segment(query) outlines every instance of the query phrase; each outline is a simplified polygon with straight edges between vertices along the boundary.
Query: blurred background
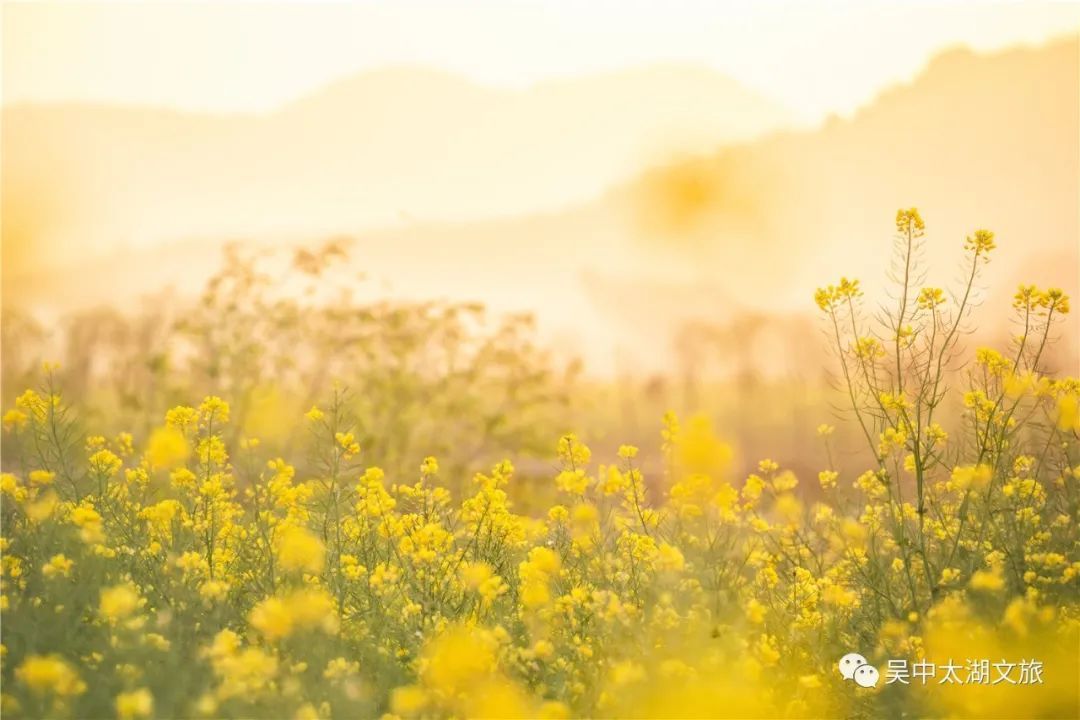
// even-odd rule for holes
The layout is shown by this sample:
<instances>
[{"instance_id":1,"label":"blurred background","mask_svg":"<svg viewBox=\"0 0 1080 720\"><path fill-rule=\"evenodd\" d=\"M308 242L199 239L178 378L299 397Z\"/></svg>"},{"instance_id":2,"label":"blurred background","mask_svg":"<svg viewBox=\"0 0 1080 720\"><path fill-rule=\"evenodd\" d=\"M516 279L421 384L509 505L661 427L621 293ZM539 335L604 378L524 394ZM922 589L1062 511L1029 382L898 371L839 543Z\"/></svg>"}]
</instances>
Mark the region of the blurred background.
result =
<instances>
[{"instance_id":1,"label":"blurred background","mask_svg":"<svg viewBox=\"0 0 1080 720\"><path fill-rule=\"evenodd\" d=\"M48 2L3 5L2 207L3 395L5 406L33 379L42 359L59 360L65 389L98 424L145 434L169 406L215 392L233 402L237 435L255 435L289 452L298 417L338 381L349 387L367 462L410 472L429 453L463 473L507 454L541 474L559 433L572 430L603 452L625 441L656 450L662 412L704 413L736 447L743 467L767 456L806 474L825 466L816 426L843 420L812 291L845 275L863 279L869 312L889 298L883 293L897 207L918 207L926 221L926 284L956 285L965 236L984 226L997 233L998 250L983 274L966 348L1009 342L1012 294L1020 281L1080 294L1080 6L1070 4L894 3L589 3L113 4ZM1080 373L1077 323L1064 324L1046 366L1064 373ZM840 453L854 453L857 443L839 432Z\"/></svg>"}]
</instances>

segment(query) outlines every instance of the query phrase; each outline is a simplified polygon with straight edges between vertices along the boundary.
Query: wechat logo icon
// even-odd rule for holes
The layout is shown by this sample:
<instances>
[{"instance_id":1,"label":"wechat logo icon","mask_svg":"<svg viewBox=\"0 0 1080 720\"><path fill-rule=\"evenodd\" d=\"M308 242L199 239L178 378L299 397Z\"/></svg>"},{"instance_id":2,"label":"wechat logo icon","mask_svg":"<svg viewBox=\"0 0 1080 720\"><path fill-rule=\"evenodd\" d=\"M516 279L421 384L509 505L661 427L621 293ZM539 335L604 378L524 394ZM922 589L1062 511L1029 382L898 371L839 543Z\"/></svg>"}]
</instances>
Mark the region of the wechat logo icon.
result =
<instances>
[{"instance_id":1,"label":"wechat logo icon","mask_svg":"<svg viewBox=\"0 0 1080 720\"><path fill-rule=\"evenodd\" d=\"M845 680L852 680L859 686L865 688L875 688L879 680L879 671L868 663L865 657L857 653L848 653L839 660L838 667L840 673Z\"/></svg>"}]
</instances>

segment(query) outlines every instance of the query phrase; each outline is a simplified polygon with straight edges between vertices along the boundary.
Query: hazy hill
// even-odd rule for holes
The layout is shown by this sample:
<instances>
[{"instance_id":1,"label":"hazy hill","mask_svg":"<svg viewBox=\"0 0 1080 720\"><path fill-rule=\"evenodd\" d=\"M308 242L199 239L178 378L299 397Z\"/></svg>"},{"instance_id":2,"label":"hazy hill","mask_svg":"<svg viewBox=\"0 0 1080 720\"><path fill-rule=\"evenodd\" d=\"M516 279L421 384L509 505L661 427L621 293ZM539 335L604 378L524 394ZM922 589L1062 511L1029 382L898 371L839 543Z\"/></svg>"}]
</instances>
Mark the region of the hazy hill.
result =
<instances>
[{"instance_id":1,"label":"hazy hill","mask_svg":"<svg viewBox=\"0 0 1080 720\"><path fill-rule=\"evenodd\" d=\"M476 287L505 307L542 307L552 328L572 328L576 346L590 349L619 347L617 365L656 367L670 358L671 346L687 323L706 321L722 326L746 310L811 312L813 288L846 275L864 278L871 312L875 309L891 252L892 220L898 206L919 206L930 228L922 250L931 270L925 284L952 286L959 274L964 237L982 226L996 231L999 248L984 269L978 323L1001 334L1012 330L996 320L1008 316L1012 294L1020 281L1059 286L1080 296L1080 50L1074 38L1039 48L1019 48L987 56L960 49L939 55L912 83L887 90L850 119L833 119L815 131L786 132L652 170L594 202L569 212L511 220L360 234L360 254L408 295L435 289L455 295ZM1076 323L1067 324L1060 357L1078 371ZM437 263L415 263L429 248L441 248Z\"/></svg>"},{"instance_id":2,"label":"hazy hill","mask_svg":"<svg viewBox=\"0 0 1080 720\"><path fill-rule=\"evenodd\" d=\"M583 201L677 150L702 150L758 136L787 122L784 111L721 75L692 67L665 66L543 83L522 91L489 90L438 72L403 67L353 76L266 115L209 116L139 108L78 105L9 107L3 109L3 201L5 264L12 272L65 258L78 260L119 247L146 247L196 236L333 232L342 229L516 215Z\"/></svg>"},{"instance_id":3,"label":"hazy hill","mask_svg":"<svg viewBox=\"0 0 1080 720\"><path fill-rule=\"evenodd\" d=\"M986 56L959 49L937 56L913 83L889 89L849 120L832 119L817 131L784 133L684 163L659 168L617 193L640 245L661 256L680 257L693 267L741 268L732 278L733 290L750 295L762 280L775 300L788 297L787 287L801 293L809 281L843 273L875 277L882 267L883 241L890 237L890 221L898 206L918 205L932 228L925 247L930 260L948 260L974 227L989 227L998 233L1003 261L990 264L991 272L1012 272L1027 264L1040 265L1046 280L1076 286L1077 263L1045 263L1051 256L1077 258L1080 185L1080 53L1076 39L1066 39L1041 48L1020 48Z\"/></svg>"},{"instance_id":4,"label":"hazy hill","mask_svg":"<svg viewBox=\"0 0 1080 720\"><path fill-rule=\"evenodd\" d=\"M361 292L478 298L500 309L536 309L549 336L566 348L584 351L602 371L615 367L654 368L669 364L672 345L689 323L733 323L744 309L771 313L810 311L813 288L846 274L862 277L870 288L879 285L887 264L894 213L899 206L919 206L930 228L924 249L934 268L927 284L944 285L956 278L964 236L979 226L995 230L999 248L987 269L981 323L1006 313L1017 281L1060 286L1077 296L1080 267L1080 51L1074 38L1037 48L1018 48L986 56L958 49L936 57L912 83L889 89L849 119L834 119L815 130L781 132L653 169L596 199L565 210L482 221L416 222L408 227L356 231L356 262L374 279ZM218 246L206 240L136 254L129 260L140 272L124 274L122 256L79 267L79 282L97 287L85 292L96 297L174 282L192 287ZM39 277L22 282L28 296L49 303L74 286ZM529 180L522 167L486 159L475 171L502 177L508 186ZM1076 324L1068 326L1062 358L1076 364ZM551 178L575 179L577 162L569 159ZM767 342L775 355L805 350ZM293 184L298 191L319 181L317 173ZM302 104L272 121L287 123L290 112L304 113ZM454 195L459 189L447 179L441 189ZM519 136L515 144L528 148L531 136ZM258 218L252 209L234 218ZM400 177L402 194L413 185ZM476 104L491 100L479 91ZM350 233L356 225L332 228Z\"/></svg>"}]
</instances>

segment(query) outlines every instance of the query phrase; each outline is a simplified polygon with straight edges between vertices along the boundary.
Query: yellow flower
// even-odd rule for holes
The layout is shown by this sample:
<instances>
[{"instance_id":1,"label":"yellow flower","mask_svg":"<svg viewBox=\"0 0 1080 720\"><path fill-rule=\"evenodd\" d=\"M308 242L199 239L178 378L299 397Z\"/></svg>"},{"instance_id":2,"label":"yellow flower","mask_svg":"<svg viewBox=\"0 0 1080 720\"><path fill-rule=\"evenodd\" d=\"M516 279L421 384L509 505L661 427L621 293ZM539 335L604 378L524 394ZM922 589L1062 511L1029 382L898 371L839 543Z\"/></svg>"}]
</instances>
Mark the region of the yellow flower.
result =
<instances>
[{"instance_id":1,"label":"yellow flower","mask_svg":"<svg viewBox=\"0 0 1080 720\"><path fill-rule=\"evenodd\" d=\"M207 601L217 601L222 599L228 594L229 588L228 584L219 580L210 580L203 583L199 586L199 593L202 598Z\"/></svg>"},{"instance_id":2,"label":"yellow flower","mask_svg":"<svg viewBox=\"0 0 1080 720\"><path fill-rule=\"evenodd\" d=\"M22 486L18 478L14 475L10 473L2 473L0 476L0 491L8 495L17 502L23 502L27 499L28 495L26 488Z\"/></svg>"},{"instance_id":3,"label":"yellow flower","mask_svg":"<svg viewBox=\"0 0 1080 720\"><path fill-rule=\"evenodd\" d=\"M925 432L928 440L932 446L936 446L945 444L948 438L948 434L938 423L934 422L925 428Z\"/></svg>"},{"instance_id":4,"label":"yellow flower","mask_svg":"<svg viewBox=\"0 0 1080 720\"><path fill-rule=\"evenodd\" d=\"M534 656L541 659L546 659L551 657L555 654L555 649L552 643L547 640L540 640L533 644L531 650Z\"/></svg>"},{"instance_id":5,"label":"yellow flower","mask_svg":"<svg viewBox=\"0 0 1080 720\"><path fill-rule=\"evenodd\" d=\"M955 568L945 568L942 572L941 579L936 582L942 585L951 585L960 575L960 571Z\"/></svg>"},{"instance_id":6,"label":"yellow flower","mask_svg":"<svg viewBox=\"0 0 1080 720\"><path fill-rule=\"evenodd\" d=\"M118 693L115 703L118 720L132 720L136 718L148 717L153 714L154 698L148 689L143 688L130 692Z\"/></svg>"},{"instance_id":7,"label":"yellow flower","mask_svg":"<svg viewBox=\"0 0 1080 720\"><path fill-rule=\"evenodd\" d=\"M101 516L97 512L89 500L85 500L71 510L70 518L72 523L80 529L80 538L87 544L100 543L104 538Z\"/></svg>"},{"instance_id":8,"label":"yellow flower","mask_svg":"<svg viewBox=\"0 0 1080 720\"><path fill-rule=\"evenodd\" d=\"M171 646L170 640L157 633L147 633L144 637L146 644L156 649L164 652L169 650Z\"/></svg>"},{"instance_id":9,"label":"yellow flower","mask_svg":"<svg viewBox=\"0 0 1080 720\"><path fill-rule=\"evenodd\" d=\"M943 304L945 301L944 291L939 288L932 288L928 287L921 290L917 299L917 303L920 308L926 310L932 310Z\"/></svg>"},{"instance_id":10,"label":"yellow flower","mask_svg":"<svg viewBox=\"0 0 1080 720\"><path fill-rule=\"evenodd\" d=\"M26 504L26 513L28 518L34 523L39 523L52 516L54 512L60 503L58 495L50 489L33 501Z\"/></svg>"},{"instance_id":11,"label":"yellow flower","mask_svg":"<svg viewBox=\"0 0 1080 720\"><path fill-rule=\"evenodd\" d=\"M121 432L114 439L114 444L119 451L122 457L129 457L134 453L133 436L127 432Z\"/></svg>"},{"instance_id":12,"label":"yellow flower","mask_svg":"<svg viewBox=\"0 0 1080 720\"><path fill-rule=\"evenodd\" d=\"M658 570L669 572L678 572L684 569L685 563L684 557L681 551L676 547L663 541L658 547L656 566Z\"/></svg>"},{"instance_id":13,"label":"yellow flower","mask_svg":"<svg viewBox=\"0 0 1080 720\"><path fill-rule=\"evenodd\" d=\"M293 716L293 720L320 720L319 710L311 703L305 703L297 709Z\"/></svg>"},{"instance_id":14,"label":"yellow flower","mask_svg":"<svg viewBox=\"0 0 1080 720\"><path fill-rule=\"evenodd\" d=\"M883 496L887 493L887 488L879 475L873 471L868 470L858 477L854 482L854 487L858 488L870 498L878 498Z\"/></svg>"},{"instance_id":15,"label":"yellow flower","mask_svg":"<svg viewBox=\"0 0 1080 720\"><path fill-rule=\"evenodd\" d=\"M757 658L767 667L774 666L781 659L781 654L778 649L776 639L773 635L762 634L755 646Z\"/></svg>"},{"instance_id":16,"label":"yellow flower","mask_svg":"<svg viewBox=\"0 0 1080 720\"><path fill-rule=\"evenodd\" d=\"M359 663L356 661L349 661L343 657L338 657L329 661L323 673L323 677L331 680L335 680L359 673Z\"/></svg>"},{"instance_id":17,"label":"yellow flower","mask_svg":"<svg viewBox=\"0 0 1080 720\"><path fill-rule=\"evenodd\" d=\"M223 631L215 637L214 643L207 649L215 673L221 682L216 692L217 698L203 699L198 703L204 707L203 714L215 715L217 699L224 701L234 697L249 699L271 684L278 674L279 664L275 656L257 647L240 648L239 639L232 631Z\"/></svg>"},{"instance_id":18,"label":"yellow flower","mask_svg":"<svg viewBox=\"0 0 1080 720\"><path fill-rule=\"evenodd\" d=\"M188 457L190 450L186 439L182 431L172 424L153 430L147 442L146 457L151 467L157 469L170 468L183 461Z\"/></svg>"},{"instance_id":19,"label":"yellow flower","mask_svg":"<svg viewBox=\"0 0 1080 720\"><path fill-rule=\"evenodd\" d=\"M801 517L803 509L802 503L790 492L786 492L775 499L774 509L777 514L786 522L792 525L796 525Z\"/></svg>"},{"instance_id":20,"label":"yellow flower","mask_svg":"<svg viewBox=\"0 0 1080 720\"><path fill-rule=\"evenodd\" d=\"M99 613L103 618L111 622L122 620L133 614L142 605L142 599L136 589L129 582L111 587L100 590Z\"/></svg>"},{"instance_id":21,"label":"yellow flower","mask_svg":"<svg viewBox=\"0 0 1080 720\"><path fill-rule=\"evenodd\" d=\"M596 506L588 502L582 502L573 506L570 516L572 524L577 532L584 535L590 534L598 525L599 517L599 512Z\"/></svg>"},{"instance_id":22,"label":"yellow flower","mask_svg":"<svg viewBox=\"0 0 1080 720\"><path fill-rule=\"evenodd\" d=\"M1035 285L1028 285L1020 284L1014 296L1013 307L1018 310L1031 311L1038 305L1040 297L1040 293Z\"/></svg>"},{"instance_id":23,"label":"yellow flower","mask_svg":"<svg viewBox=\"0 0 1080 720\"><path fill-rule=\"evenodd\" d=\"M122 465L121 459L109 450L105 449L101 449L91 455L89 459L90 466L93 471L107 478L113 477L119 470Z\"/></svg>"},{"instance_id":24,"label":"yellow flower","mask_svg":"<svg viewBox=\"0 0 1080 720\"><path fill-rule=\"evenodd\" d=\"M968 466L958 466L953 469L950 480L953 487L965 493L968 489L981 490L985 488L990 481L992 476L992 470L987 464L981 464L977 466L970 465Z\"/></svg>"},{"instance_id":25,"label":"yellow flower","mask_svg":"<svg viewBox=\"0 0 1080 720\"><path fill-rule=\"evenodd\" d=\"M972 251L978 256L985 256L996 247L994 240L994 233L988 230L980 229L975 231L974 235L967 237L965 241L965 249Z\"/></svg>"},{"instance_id":26,"label":"yellow flower","mask_svg":"<svg viewBox=\"0 0 1080 720\"><path fill-rule=\"evenodd\" d=\"M558 489L569 494L579 496L584 495L590 483L590 479L581 468L573 470L564 470L557 475L555 481Z\"/></svg>"},{"instance_id":27,"label":"yellow flower","mask_svg":"<svg viewBox=\"0 0 1080 720\"><path fill-rule=\"evenodd\" d=\"M1040 295L1038 301L1039 306L1050 311L1055 311L1062 315L1068 314L1070 310L1069 303L1069 297L1059 288L1050 288Z\"/></svg>"},{"instance_id":28,"label":"yellow flower","mask_svg":"<svg viewBox=\"0 0 1080 720\"><path fill-rule=\"evenodd\" d=\"M438 462L436 458L430 456L425 458L421 465L420 470L422 476L427 477L434 477L438 472Z\"/></svg>"},{"instance_id":29,"label":"yellow flower","mask_svg":"<svg viewBox=\"0 0 1080 720\"><path fill-rule=\"evenodd\" d=\"M913 237L918 237L922 235L925 229L925 225L917 208L912 207L907 209L898 209L896 217L896 227L899 233L911 233Z\"/></svg>"},{"instance_id":30,"label":"yellow flower","mask_svg":"<svg viewBox=\"0 0 1080 720\"><path fill-rule=\"evenodd\" d=\"M342 457L348 459L356 455L360 452L360 448L354 437L353 433L349 432L345 433L338 431L335 435L335 440L342 451Z\"/></svg>"},{"instance_id":31,"label":"yellow flower","mask_svg":"<svg viewBox=\"0 0 1080 720\"><path fill-rule=\"evenodd\" d=\"M748 620L753 624L760 624L764 622L766 611L766 607L755 598L750 598L746 604L745 613Z\"/></svg>"},{"instance_id":32,"label":"yellow flower","mask_svg":"<svg viewBox=\"0 0 1080 720\"><path fill-rule=\"evenodd\" d=\"M976 350L976 362L980 365L986 367L987 371L994 375L998 376L1012 369L1013 365L1012 360L1004 357L1001 353L992 348L981 347Z\"/></svg>"},{"instance_id":33,"label":"yellow flower","mask_svg":"<svg viewBox=\"0 0 1080 720\"><path fill-rule=\"evenodd\" d=\"M32 486L47 486L53 484L56 473L44 470L34 470L29 473L28 478L29 481Z\"/></svg>"},{"instance_id":34,"label":"yellow flower","mask_svg":"<svg viewBox=\"0 0 1080 720\"><path fill-rule=\"evenodd\" d=\"M293 631L294 622L291 611L283 599L276 597L271 597L261 602L252 609L249 618L250 624L267 638L271 640L279 639L287 636Z\"/></svg>"},{"instance_id":35,"label":"yellow flower","mask_svg":"<svg viewBox=\"0 0 1080 720\"><path fill-rule=\"evenodd\" d=\"M752 474L747 477L741 492L742 498L750 503L756 502L760 497L765 487L764 482L761 477L755 474Z\"/></svg>"},{"instance_id":36,"label":"yellow flower","mask_svg":"<svg viewBox=\"0 0 1080 720\"><path fill-rule=\"evenodd\" d=\"M72 667L58 655L45 656L33 655L26 658L15 672L16 678L36 694L43 695L50 692L60 696L71 696L81 694L86 690L86 686Z\"/></svg>"},{"instance_id":37,"label":"yellow flower","mask_svg":"<svg viewBox=\"0 0 1080 720\"><path fill-rule=\"evenodd\" d=\"M182 431L194 425L197 419L197 413L195 409L187 406L177 406L166 412L166 422L167 426Z\"/></svg>"},{"instance_id":38,"label":"yellow flower","mask_svg":"<svg viewBox=\"0 0 1080 720\"><path fill-rule=\"evenodd\" d=\"M519 596L524 609L533 610L547 605L551 599L550 582L552 576L560 571L561 564L559 556L549 549L544 547L537 547L530 550L527 560L519 564L520 591Z\"/></svg>"},{"instance_id":39,"label":"yellow flower","mask_svg":"<svg viewBox=\"0 0 1080 720\"><path fill-rule=\"evenodd\" d=\"M536 547L529 552L528 559L529 563L540 571L550 575L556 573L560 570L561 564L559 557L555 552L548 548L544 547Z\"/></svg>"},{"instance_id":40,"label":"yellow flower","mask_svg":"<svg viewBox=\"0 0 1080 720\"><path fill-rule=\"evenodd\" d=\"M249 623L269 640L274 641L291 635L294 631L320 629L326 632L334 632L338 626L338 618L333 599L321 587L294 591L286 595L267 598L254 607L249 616Z\"/></svg>"},{"instance_id":41,"label":"yellow flower","mask_svg":"<svg viewBox=\"0 0 1080 720\"><path fill-rule=\"evenodd\" d=\"M424 648L423 657L424 662L421 677L425 685L447 697L455 697L464 692L474 691L478 682L492 675L497 667L494 637L477 627L455 626L438 635Z\"/></svg>"},{"instance_id":42,"label":"yellow flower","mask_svg":"<svg viewBox=\"0 0 1080 720\"><path fill-rule=\"evenodd\" d=\"M393 713L406 718L418 715L426 708L429 702L428 694L422 687L415 685L411 685L396 688L391 692L390 701L390 706Z\"/></svg>"},{"instance_id":43,"label":"yellow flower","mask_svg":"<svg viewBox=\"0 0 1080 720\"><path fill-rule=\"evenodd\" d=\"M219 425L228 423L230 418L230 408L228 404L218 396L208 396L203 400L198 409L200 422L204 425L217 424Z\"/></svg>"},{"instance_id":44,"label":"yellow flower","mask_svg":"<svg viewBox=\"0 0 1080 720\"><path fill-rule=\"evenodd\" d=\"M49 401L42 397L32 390L28 389L16 399L16 407L20 410L26 411L38 422L43 422L48 417L50 405ZM54 398L53 406L57 405Z\"/></svg>"},{"instance_id":45,"label":"yellow flower","mask_svg":"<svg viewBox=\"0 0 1080 720\"><path fill-rule=\"evenodd\" d=\"M1022 373L1010 372L1004 377L1003 386L1006 396L1015 399L1023 396L1029 392L1037 383L1039 379L1030 371Z\"/></svg>"},{"instance_id":46,"label":"yellow flower","mask_svg":"<svg viewBox=\"0 0 1080 720\"><path fill-rule=\"evenodd\" d=\"M184 467L178 467L170 473L170 483L171 487L177 490L186 492L194 490L198 481L193 472Z\"/></svg>"},{"instance_id":47,"label":"yellow flower","mask_svg":"<svg viewBox=\"0 0 1080 720\"><path fill-rule=\"evenodd\" d=\"M286 571L296 572L320 573L324 567L325 549L322 541L309 531L303 528L295 526L286 526L278 531L276 538L276 548L277 560L281 568Z\"/></svg>"},{"instance_id":48,"label":"yellow flower","mask_svg":"<svg viewBox=\"0 0 1080 720\"><path fill-rule=\"evenodd\" d=\"M1068 393L1060 396L1057 401L1057 427L1063 431L1067 431L1080 432L1080 395L1073 393Z\"/></svg>"},{"instance_id":49,"label":"yellow flower","mask_svg":"<svg viewBox=\"0 0 1080 720\"><path fill-rule=\"evenodd\" d=\"M56 554L51 557L47 564L44 565L42 569L43 575L47 578L58 576L67 577L74 563L63 554Z\"/></svg>"},{"instance_id":50,"label":"yellow flower","mask_svg":"<svg viewBox=\"0 0 1080 720\"><path fill-rule=\"evenodd\" d=\"M859 286L859 281L842 277L838 285L830 285L825 288L819 288L815 293L814 299L820 309L826 312L830 312L842 303L858 299L863 294Z\"/></svg>"},{"instance_id":51,"label":"yellow flower","mask_svg":"<svg viewBox=\"0 0 1080 720\"><path fill-rule=\"evenodd\" d=\"M371 467L366 470L360 480L358 491L359 502L355 505L358 511L372 517L383 517L396 507L396 500L388 494L383 483L384 473L379 467Z\"/></svg>"},{"instance_id":52,"label":"yellow flower","mask_svg":"<svg viewBox=\"0 0 1080 720\"><path fill-rule=\"evenodd\" d=\"M841 531L843 536L847 542L856 547L861 547L865 542L868 535L867 528L862 524L852 519L848 518L843 521L841 527Z\"/></svg>"},{"instance_id":53,"label":"yellow flower","mask_svg":"<svg viewBox=\"0 0 1080 720\"><path fill-rule=\"evenodd\" d=\"M28 416L24 413L17 409L11 409L4 414L2 420L2 424L5 429L18 431L24 428L28 421Z\"/></svg>"},{"instance_id":54,"label":"yellow flower","mask_svg":"<svg viewBox=\"0 0 1080 720\"><path fill-rule=\"evenodd\" d=\"M989 570L980 570L973 573L969 583L970 588L978 591L995 592L1001 590L1004 586L1004 579L1000 567L995 567Z\"/></svg>"},{"instance_id":55,"label":"yellow flower","mask_svg":"<svg viewBox=\"0 0 1080 720\"><path fill-rule=\"evenodd\" d=\"M841 585L831 584L825 588L822 594L822 601L829 605L842 608L849 608L858 606L859 602L859 598L858 593L851 589L840 586Z\"/></svg>"},{"instance_id":56,"label":"yellow flower","mask_svg":"<svg viewBox=\"0 0 1080 720\"><path fill-rule=\"evenodd\" d=\"M563 436L559 441L557 449L559 458L565 463L572 468L581 468L588 464L591 458L591 453L588 447L581 443L575 434L570 433Z\"/></svg>"},{"instance_id":57,"label":"yellow flower","mask_svg":"<svg viewBox=\"0 0 1080 720\"><path fill-rule=\"evenodd\" d=\"M541 720L569 720L572 716L570 708L564 703L560 701L543 701L537 712L537 717Z\"/></svg>"},{"instance_id":58,"label":"yellow flower","mask_svg":"<svg viewBox=\"0 0 1080 720\"><path fill-rule=\"evenodd\" d=\"M798 486L798 480L794 473L789 470L785 470L775 475L771 482L774 490L779 493L786 492L792 490Z\"/></svg>"},{"instance_id":59,"label":"yellow flower","mask_svg":"<svg viewBox=\"0 0 1080 720\"><path fill-rule=\"evenodd\" d=\"M489 604L500 595L506 592L509 588L498 575L495 575L490 565L483 562L467 562L462 565L459 574L462 584L466 589L479 595L485 604Z\"/></svg>"},{"instance_id":60,"label":"yellow flower","mask_svg":"<svg viewBox=\"0 0 1080 720\"><path fill-rule=\"evenodd\" d=\"M889 427L880 436L878 449L879 455L883 457L889 455L892 451L905 449L907 441L907 435L903 430L899 430Z\"/></svg>"}]
</instances>

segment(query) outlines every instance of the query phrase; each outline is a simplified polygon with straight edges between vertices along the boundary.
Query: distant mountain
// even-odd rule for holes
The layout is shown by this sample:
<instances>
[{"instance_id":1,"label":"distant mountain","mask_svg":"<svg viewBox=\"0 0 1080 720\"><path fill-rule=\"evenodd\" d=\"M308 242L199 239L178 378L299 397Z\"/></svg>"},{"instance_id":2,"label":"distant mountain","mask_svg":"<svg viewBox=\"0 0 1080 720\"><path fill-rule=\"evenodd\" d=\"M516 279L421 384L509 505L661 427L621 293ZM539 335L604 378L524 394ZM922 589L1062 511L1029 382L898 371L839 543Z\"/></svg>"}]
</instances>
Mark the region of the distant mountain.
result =
<instances>
[{"instance_id":1,"label":"distant mountain","mask_svg":"<svg viewBox=\"0 0 1080 720\"><path fill-rule=\"evenodd\" d=\"M849 119L832 119L816 130L784 132L655 168L594 202L566 212L512 220L361 234L359 250L367 266L381 270L405 294L441 291L456 295L477 287L504 307L540 307L551 328L574 328L577 346L603 353L616 346L618 362L653 368L664 365L684 324L706 320L722 327L746 311L813 312L812 290L845 275L863 278L869 314L889 298L882 292L892 250L896 208L918 206L929 227L921 252L929 271L920 283L954 288L960 275L964 238L980 227L996 231L998 248L982 272L977 294L980 341L1001 340L1010 332L1011 297L1020 281L1060 287L1080 297L1080 44L1071 38L1035 48L1017 48L988 55L955 49L936 57L912 83L888 89ZM1077 323L1066 323L1059 347L1061 362L1080 372ZM416 265L428 248L453 248L453 257ZM806 352L804 347L773 345L770 353Z\"/></svg>"},{"instance_id":2,"label":"distant mountain","mask_svg":"<svg viewBox=\"0 0 1080 720\"><path fill-rule=\"evenodd\" d=\"M923 252L936 269L926 282L943 285L955 277L964 236L983 226L997 232L999 251L986 269L987 284L1004 289L1021 271L1033 281L1076 288L1080 263L1080 46L1075 36L1037 48L1019 48L985 55L957 49L938 55L912 83L888 89L848 120L832 119L817 131L781 133L688 162L655 169L608 198L620 204L644 256L680 258L687 268L707 267L737 296L762 302L802 302L809 287L845 273L876 281L887 266L892 217L899 206L919 206L930 228Z\"/></svg>"},{"instance_id":3,"label":"distant mountain","mask_svg":"<svg viewBox=\"0 0 1080 720\"><path fill-rule=\"evenodd\" d=\"M675 151L701 151L762 135L789 122L786 112L720 74L694 67L664 66L545 83L517 92L478 87L456 77L429 70L402 68L365 73L341 81L266 115L211 116L142 108L86 105L13 106L3 108L2 208L5 267L18 271L30 264L82 259L121 247L147 247L187 238L324 232L514 215L581 203Z\"/></svg>"},{"instance_id":4,"label":"distant mountain","mask_svg":"<svg viewBox=\"0 0 1080 720\"><path fill-rule=\"evenodd\" d=\"M891 249L892 219L898 207L919 206L929 227L923 250L931 268L926 284L948 285L958 276L964 236L983 226L997 232L998 248L986 269L978 324L1004 334L1011 295L1018 281L1061 286L1076 297L1080 288L1080 45L1073 37L1046 45L982 55L957 49L935 58L913 82L889 89L849 119L833 119L815 130L779 132L650 169L595 199L567 209L480 221L417 222L410 226L356 232L356 261L373 280L370 292L416 297L477 298L499 309L537 309L543 330L562 346L582 351L603 371L615 366L653 369L669 363L674 341L687 323L726 325L747 311L772 313L811 312L813 288L844 275L861 277L868 289L868 311L874 311ZM96 286L85 295L114 298L119 289L192 283L213 256L216 243L204 241L81 265L77 282ZM55 301L75 285L68 275L25 277L20 288L40 302ZM475 172L503 174L508 185L527 180L521 166L489 160ZM775 338L762 345L762 357L805 351L796 343ZM1066 363L1078 363L1076 324L1068 324L1061 349ZM578 165L570 158L551 175L574 181ZM317 172L293 183L298 193L320 182ZM302 104L282 112L273 122L304 112ZM442 189L453 196L461 189L446 178ZM417 168L432 148L417 150ZM117 268L140 267L138 278Z\"/></svg>"}]
</instances>

